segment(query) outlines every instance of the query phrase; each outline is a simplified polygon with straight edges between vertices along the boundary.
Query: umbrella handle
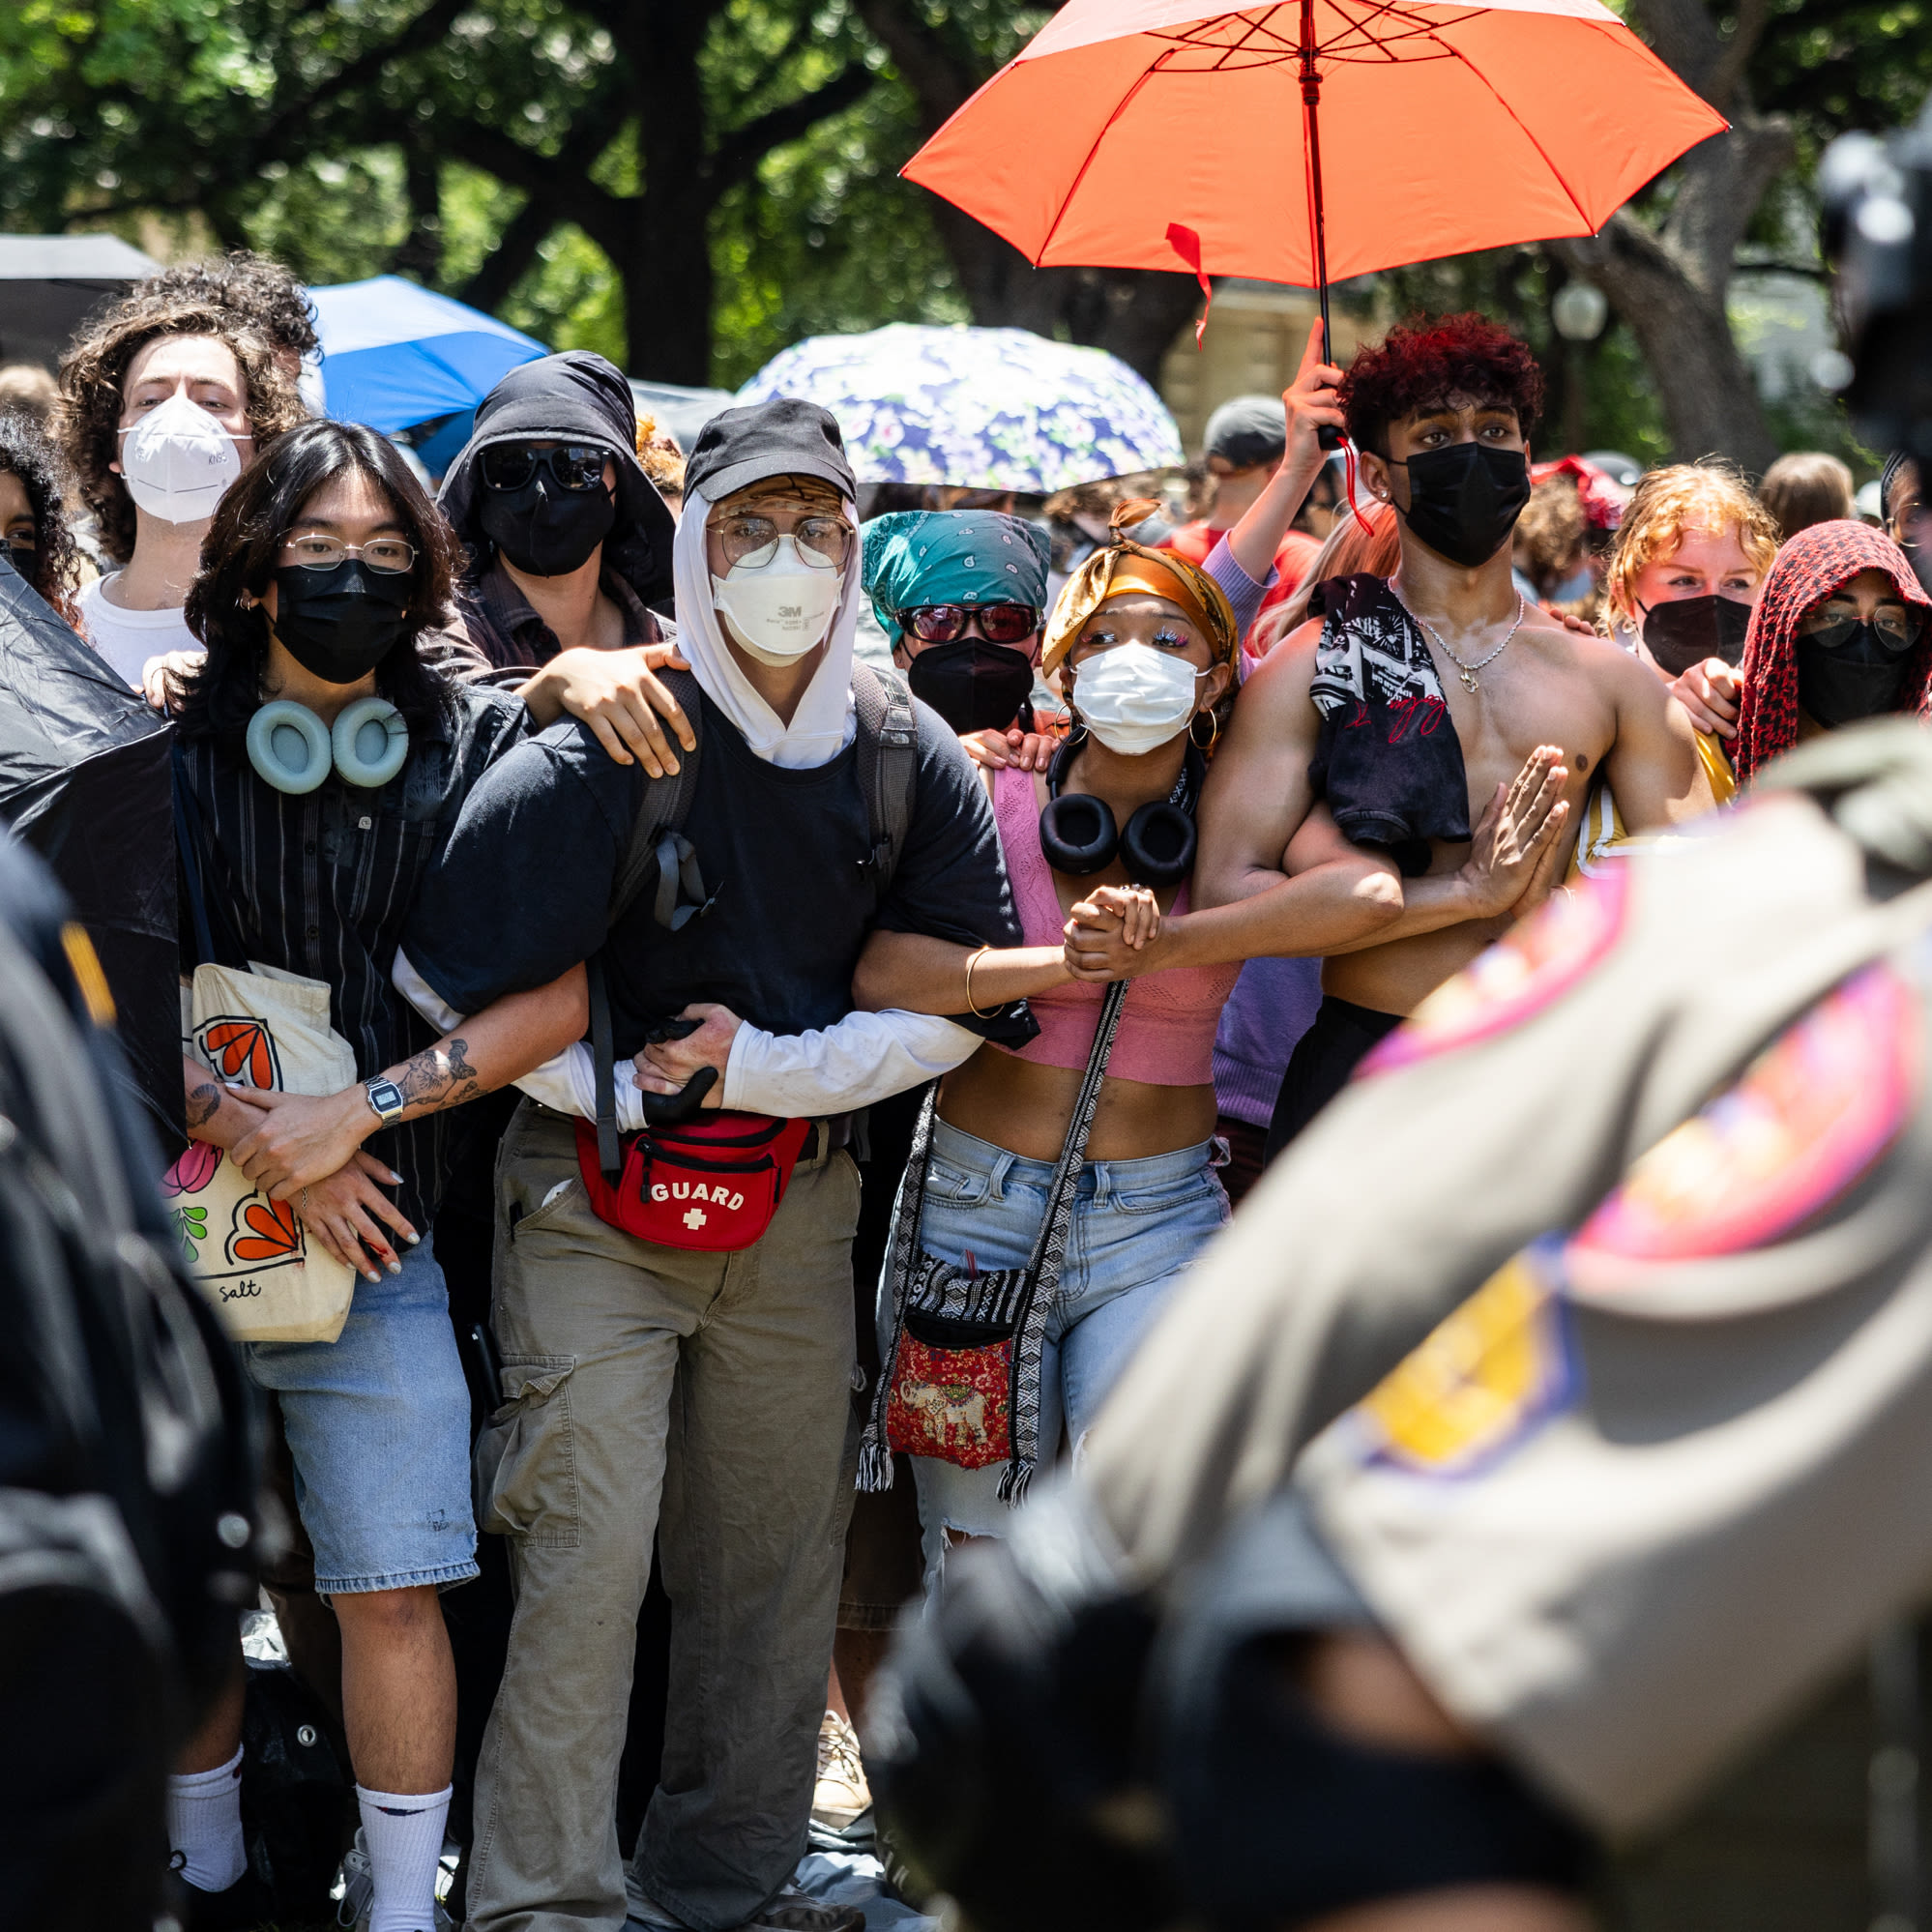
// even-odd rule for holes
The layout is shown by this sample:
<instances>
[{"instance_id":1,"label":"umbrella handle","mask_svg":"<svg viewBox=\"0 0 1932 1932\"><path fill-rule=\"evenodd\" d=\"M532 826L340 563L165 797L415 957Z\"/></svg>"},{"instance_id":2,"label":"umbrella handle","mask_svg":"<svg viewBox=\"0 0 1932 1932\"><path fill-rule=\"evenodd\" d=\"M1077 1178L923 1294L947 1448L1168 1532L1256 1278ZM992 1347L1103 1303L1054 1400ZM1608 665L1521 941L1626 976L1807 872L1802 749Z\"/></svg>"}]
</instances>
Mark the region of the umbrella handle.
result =
<instances>
[{"instance_id":1,"label":"umbrella handle","mask_svg":"<svg viewBox=\"0 0 1932 1932\"><path fill-rule=\"evenodd\" d=\"M1317 50L1313 17L1313 0L1301 0L1300 73L1308 159L1310 235L1315 260L1324 362L1333 362L1325 234L1325 215L1319 128L1320 73L1316 65ZM1340 430L1324 424L1318 429L1318 446L1325 451L1340 450L1345 440Z\"/></svg>"}]
</instances>

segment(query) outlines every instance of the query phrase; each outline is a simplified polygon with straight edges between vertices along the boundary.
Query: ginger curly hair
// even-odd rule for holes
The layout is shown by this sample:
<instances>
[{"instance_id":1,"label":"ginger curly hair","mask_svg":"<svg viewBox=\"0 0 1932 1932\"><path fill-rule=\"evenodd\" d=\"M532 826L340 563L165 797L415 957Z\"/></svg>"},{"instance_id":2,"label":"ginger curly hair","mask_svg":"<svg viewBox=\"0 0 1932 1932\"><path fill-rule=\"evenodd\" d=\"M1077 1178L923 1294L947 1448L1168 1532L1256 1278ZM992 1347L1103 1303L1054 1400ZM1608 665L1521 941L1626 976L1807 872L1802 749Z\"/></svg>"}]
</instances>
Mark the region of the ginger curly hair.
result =
<instances>
[{"instance_id":1,"label":"ginger curly hair","mask_svg":"<svg viewBox=\"0 0 1932 1932\"><path fill-rule=\"evenodd\" d=\"M1639 573L1654 560L1674 555L1686 534L1694 529L1717 533L1735 524L1742 549L1762 577L1770 571L1780 542L1778 527L1738 469L1721 459L1710 458L1700 462L1670 465L1647 473L1625 511L1607 567L1604 586L1608 610L1629 622L1636 619L1634 585Z\"/></svg>"},{"instance_id":2,"label":"ginger curly hair","mask_svg":"<svg viewBox=\"0 0 1932 1932\"><path fill-rule=\"evenodd\" d=\"M132 554L136 529L134 506L120 477L109 468L119 454L118 431L126 372L138 352L157 339L174 337L206 337L220 340L233 352L244 376L256 454L304 418L293 381L278 364L269 342L245 327L233 310L209 302L111 311L73 344L60 364L61 397L54 424L83 503L97 517L101 545L116 564L125 565Z\"/></svg>"}]
</instances>

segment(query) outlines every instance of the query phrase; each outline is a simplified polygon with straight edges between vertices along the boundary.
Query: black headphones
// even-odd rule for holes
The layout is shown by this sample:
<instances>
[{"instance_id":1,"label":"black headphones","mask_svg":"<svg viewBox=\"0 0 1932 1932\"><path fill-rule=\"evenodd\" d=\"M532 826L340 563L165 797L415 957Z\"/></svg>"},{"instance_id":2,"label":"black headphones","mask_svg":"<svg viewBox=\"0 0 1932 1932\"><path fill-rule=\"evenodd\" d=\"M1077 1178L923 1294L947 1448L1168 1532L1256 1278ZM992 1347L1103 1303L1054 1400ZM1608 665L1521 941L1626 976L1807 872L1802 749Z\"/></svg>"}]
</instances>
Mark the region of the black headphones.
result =
<instances>
[{"instance_id":1,"label":"black headphones","mask_svg":"<svg viewBox=\"0 0 1932 1932\"><path fill-rule=\"evenodd\" d=\"M1054 869L1072 876L1088 876L1109 865L1118 851L1125 857L1132 883L1157 887L1176 885L1188 876L1195 861L1197 838L1193 812L1205 774L1205 760L1199 748L1189 744L1180 777L1169 799L1140 805L1121 829L1106 802L1091 794L1061 794L1060 787L1087 733L1078 727L1054 754L1047 776L1049 801L1040 815L1039 835L1042 852Z\"/></svg>"}]
</instances>

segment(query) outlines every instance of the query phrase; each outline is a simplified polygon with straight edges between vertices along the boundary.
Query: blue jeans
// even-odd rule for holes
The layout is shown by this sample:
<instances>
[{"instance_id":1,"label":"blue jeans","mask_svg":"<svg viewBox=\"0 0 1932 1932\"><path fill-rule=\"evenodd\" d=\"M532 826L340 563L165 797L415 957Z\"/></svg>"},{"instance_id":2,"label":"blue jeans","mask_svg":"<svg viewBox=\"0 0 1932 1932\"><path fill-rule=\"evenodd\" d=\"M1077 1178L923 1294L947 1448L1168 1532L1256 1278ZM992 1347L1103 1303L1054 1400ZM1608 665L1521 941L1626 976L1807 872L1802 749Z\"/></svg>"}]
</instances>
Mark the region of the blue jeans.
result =
<instances>
[{"instance_id":1,"label":"blue jeans","mask_svg":"<svg viewBox=\"0 0 1932 1932\"><path fill-rule=\"evenodd\" d=\"M1178 1152L1135 1160L1088 1162L1077 1184L1066 1257L1042 1350L1040 1427L1041 1462L1057 1453L1063 1428L1076 1452L1099 1406L1195 1257L1229 1218L1230 1211L1215 1169L1215 1143L1206 1142ZM969 1250L982 1272L1025 1265L1045 1216L1052 1163L1027 1159L935 1120L920 1241L933 1254L962 1264ZM928 1582L942 1567L946 1528L976 1536L1003 1536L1009 1509L996 1496L1004 1464L972 1471L931 1457L914 1457ZM881 1296L881 1351L890 1343L891 1307Z\"/></svg>"},{"instance_id":2,"label":"blue jeans","mask_svg":"<svg viewBox=\"0 0 1932 1932\"><path fill-rule=\"evenodd\" d=\"M279 1398L302 1522L313 1547L316 1592L329 1595L458 1583L478 1575L469 1454L469 1397L448 1314L445 1283L427 1234L415 1248L396 1244L402 1271L373 1283L358 1278L348 1318L336 1343L249 1343L242 1352L251 1379Z\"/></svg>"}]
</instances>

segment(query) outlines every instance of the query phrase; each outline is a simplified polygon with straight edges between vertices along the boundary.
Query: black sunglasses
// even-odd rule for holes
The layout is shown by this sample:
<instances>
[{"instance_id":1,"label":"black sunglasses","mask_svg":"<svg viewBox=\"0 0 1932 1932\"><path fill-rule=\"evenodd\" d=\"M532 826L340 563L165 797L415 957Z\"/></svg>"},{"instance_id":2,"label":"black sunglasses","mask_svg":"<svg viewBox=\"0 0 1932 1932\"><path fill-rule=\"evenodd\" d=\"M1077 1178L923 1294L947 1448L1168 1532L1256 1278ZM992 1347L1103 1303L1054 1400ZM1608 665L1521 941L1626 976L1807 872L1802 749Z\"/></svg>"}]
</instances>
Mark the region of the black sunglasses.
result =
<instances>
[{"instance_id":1,"label":"black sunglasses","mask_svg":"<svg viewBox=\"0 0 1932 1932\"><path fill-rule=\"evenodd\" d=\"M1036 607L1019 603L996 603L984 605L941 604L909 608L898 613L902 627L924 644L949 643L963 637L970 622L977 618L981 635L988 642L1009 646L1021 642L1039 629L1041 615Z\"/></svg>"},{"instance_id":2,"label":"black sunglasses","mask_svg":"<svg viewBox=\"0 0 1932 1932\"><path fill-rule=\"evenodd\" d=\"M485 486L502 491L515 491L528 485L541 466L546 469L552 481L565 491L585 492L601 486L607 454L601 447L580 444L560 444L542 450L513 443L489 446L481 454L481 471Z\"/></svg>"}]
</instances>

